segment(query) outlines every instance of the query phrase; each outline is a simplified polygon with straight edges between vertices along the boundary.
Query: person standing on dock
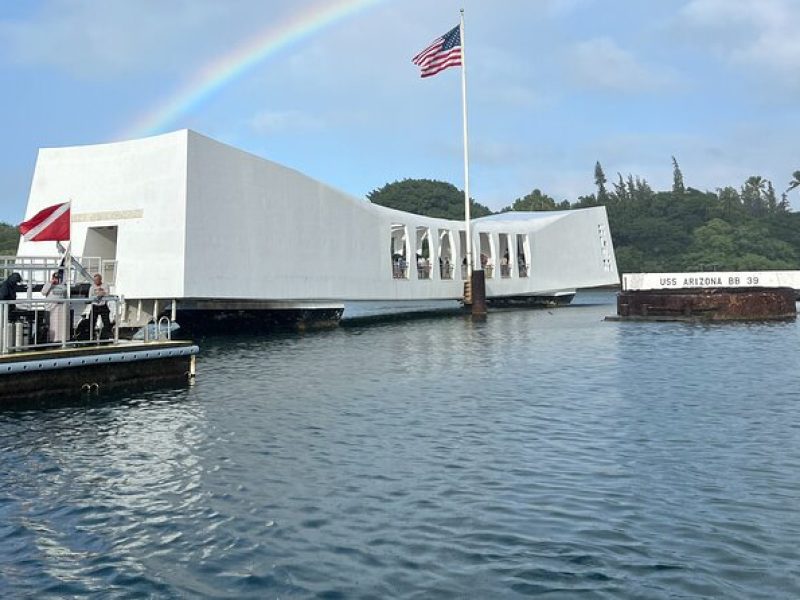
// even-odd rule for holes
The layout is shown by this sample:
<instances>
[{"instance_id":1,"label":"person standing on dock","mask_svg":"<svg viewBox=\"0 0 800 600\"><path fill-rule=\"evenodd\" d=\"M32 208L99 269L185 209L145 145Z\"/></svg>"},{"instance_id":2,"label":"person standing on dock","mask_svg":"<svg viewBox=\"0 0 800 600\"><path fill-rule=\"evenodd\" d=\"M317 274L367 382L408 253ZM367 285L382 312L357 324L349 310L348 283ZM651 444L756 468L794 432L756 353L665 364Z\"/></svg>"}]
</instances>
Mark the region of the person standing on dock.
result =
<instances>
[{"instance_id":1,"label":"person standing on dock","mask_svg":"<svg viewBox=\"0 0 800 600\"><path fill-rule=\"evenodd\" d=\"M23 279L19 273L14 272L4 281L0 285L0 300L15 300L17 288ZM9 310L14 311L16 306L10 305Z\"/></svg>"},{"instance_id":2,"label":"person standing on dock","mask_svg":"<svg viewBox=\"0 0 800 600\"><path fill-rule=\"evenodd\" d=\"M62 302L49 303L49 319L48 342L62 342L64 337L65 329L64 321L68 312L68 308L66 304ZM59 300L63 300L66 296L66 287L62 281L62 271L54 271L51 276L51 280L42 287L42 295L46 297L52 297Z\"/></svg>"},{"instance_id":3,"label":"person standing on dock","mask_svg":"<svg viewBox=\"0 0 800 600\"><path fill-rule=\"evenodd\" d=\"M21 283L22 279L21 274L14 272L4 281L0 285L0 300L10 301L11 300L16 300L16 292L18 291L18 287ZM8 321L13 322L18 320L20 315L14 304L8 304Z\"/></svg>"},{"instance_id":4,"label":"person standing on dock","mask_svg":"<svg viewBox=\"0 0 800 600\"><path fill-rule=\"evenodd\" d=\"M98 273L93 276L93 284L90 289L89 295L92 299L91 312L91 329L95 327L98 315L102 321L102 327L99 338L104 339L110 337L111 333L110 311L107 302L108 291L103 285L102 276Z\"/></svg>"}]
</instances>

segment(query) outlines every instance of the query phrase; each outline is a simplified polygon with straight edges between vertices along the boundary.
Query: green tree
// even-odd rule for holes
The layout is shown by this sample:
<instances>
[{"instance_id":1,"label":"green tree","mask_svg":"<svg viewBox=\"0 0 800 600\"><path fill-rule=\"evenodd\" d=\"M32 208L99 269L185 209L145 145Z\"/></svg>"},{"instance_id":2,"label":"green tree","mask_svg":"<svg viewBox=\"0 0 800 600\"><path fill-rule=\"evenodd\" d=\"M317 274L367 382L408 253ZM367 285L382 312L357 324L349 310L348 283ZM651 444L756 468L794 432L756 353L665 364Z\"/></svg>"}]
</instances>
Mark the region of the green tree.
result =
<instances>
[{"instance_id":1,"label":"green tree","mask_svg":"<svg viewBox=\"0 0 800 600\"><path fill-rule=\"evenodd\" d=\"M778 204L777 208L777 212L781 214L785 214L790 212L790 204L788 198L788 193L784 191L781 195L781 200Z\"/></svg>"},{"instance_id":2,"label":"green tree","mask_svg":"<svg viewBox=\"0 0 800 600\"><path fill-rule=\"evenodd\" d=\"M637 182L632 174L628 174L626 182L626 189L628 198L635 201L637 198L637 189L638 187Z\"/></svg>"},{"instance_id":3,"label":"green tree","mask_svg":"<svg viewBox=\"0 0 800 600\"><path fill-rule=\"evenodd\" d=\"M455 220L464 220L464 193L452 184L440 181L423 179L405 179L391 183L368 193L367 197L372 203L391 208L425 216ZM470 209L471 217L475 218L492 214L491 210L471 199Z\"/></svg>"},{"instance_id":4,"label":"green tree","mask_svg":"<svg viewBox=\"0 0 800 600\"><path fill-rule=\"evenodd\" d=\"M545 211L556 210L564 206L557 206L554 199L537 188L522 198L517 198L511 206L500 212L515 211Z\"/></svg>"},{"instance_id":5,"label":"green tree","mask_svg":"<svg viewBox=\"0 0 800 600\"><path fill-rule=\"evenodd\" d=\"M654 192L646 180L637 176L634 180L634 190L632 195L636 202L642 203L649 202L653 199Z\"/></svg>"},{"instance_id":6,"label":"green tree","mask_svg":"<svg viewBox=\"0 0 800 600\"><path fill-rule=\"evenodd\" d=\"M607 181L605 174L599 161L597 160L594 171L594 176L595 184L597 187L597 202L601 204L606 204L608 201L608 194L605 185Z\"/></svg>"},{"instance_id":7,"label":"green tree","mask_svg":"<svg viewBox=\"0 0 800 600\"><path fill-rule=\"evenodd\" d=\"M660 259L649 255L637 247L629 246L620 246L615 248L615 254L619 273L649 272L661 272L671 270L669 264L664 262Z\"/></svg>"},{"instance_id":8,"label":"green tree","mask_svg":"<svg viewBox=\"0 0 800 600\"><path fill-rule=\"evenodd\" d=\"M769 179L767 182L767 189L764 198L766 210L770 213L776 212L778 204L774 187L771 181Z\"/></svg>"},{"instance_id":9,"label":"green tree","mask_svg":"<svg viewBox=\"0 0 800 600\"><path fill-rule=\"evenodd\" d=\"M707 224L698 228L694 231L692 243L684 257L684 269L707 269L711 267L721 270L790 269L796 268L798 260L798 252L792 245L771 235L766 224L758 221L750 221L737 226L732 225L720 219L714 219Z\"/></svg>"},{"instance_id":10,"label":"green tree","mask_svg":"<svg viewBox=\"0 0 800 600\"><path fill-rule=\"evenodd\" d=\"M760 176L751 176L745 182L742 187L741 194L743 205L750 216L761 216L766 212L765 207L766 182L767 180Z\"/></svg>"},{"instance_id":11,"label":"green tree","mask_svg":"<svg viewBox=\"0 0 800 600\"><path fill-rule=\"evenodd\" d=\"M683 259L683 268L693 270L705 270L713 268L720 270L732 268L736 249L735 230L731 224L721 219L713 219L705 225L699 227L693 232L692 243Z\"/></svg>"},{"instance_id":12,"label":"green tree","mask_svg":"<svg viewBox=\"0 0 800 600\"><path fill-rule=\"evenodd\" d=\"M735 231L736 243L736 253L737 261L735 265L737 269L755 269L760 268L783 269L795 269L798 261L798 253L790 244L775 237L770 231L766 221L752 221L738 226ZM744 259L749 256L764 258L758 264L750 263Z\"/></svg>"},{"instance_id":13,"label":"green tree","mask_svg":"<svg viewBox=\"0 0 800 600\"><path fill-rule=\"evenodd\" d=\"M685 193L685 188L684 183L683 176L677 161L675 157L672 155L673 173L673 180L672 193L678 195Z\"/></svg>"},{"instance_id":14,"label":"green tree","mask_svg":"<svg viewBox=\"0 0 800 600\"><path fill-rule=\"evenodd\" d=\"M734 219L734 217L742 212L742 201L738 191L734 187L726 186L728 187L721 188L717 191L721 216L725 219L730 222Z\"/></svg>"},{"instance_id":15,"label":"green tree","mask_svg":"<svg viewBox=\"0 0 800 600\"><path fill-rule=\"evenodd\" d=\"M788 192L792 191L800 186L800 170L793 172L792 176L793 178L788 187L786 191Z\"/></svg>"},{"instance_id":16,"label":"green tree","mask_svg":"<svg viewBox=\"0 0 800 600\"><path fill-rule=\"evenodd\" d=\"M0 255L16 255L19 239L19 234L17 228L9 224L0 222Z\"/></svg>"},{"instance_id":17,"label":"green tree","mask_svg":"<svg viewBox=\"0 0 800 600\"><path fill-rule=\"evenodd\" d=\"M615 189L614 194L615 200L620 203L623 203L628 200L628 195L626 185L624 180L622 174L618 172L618 181L613 184Z\"/></svg>"},{"instance_id":18,"label":"green tree","mask_svg":"<svg viewBox=\"0 0 800 600\"><path fill-rule=\"evenodd\" d=\"M579 196L577 202L571 205L571 208L583 208L597 206L600 204L594 194L589 194L591 195Z\"/></svg>"}]
</instances>

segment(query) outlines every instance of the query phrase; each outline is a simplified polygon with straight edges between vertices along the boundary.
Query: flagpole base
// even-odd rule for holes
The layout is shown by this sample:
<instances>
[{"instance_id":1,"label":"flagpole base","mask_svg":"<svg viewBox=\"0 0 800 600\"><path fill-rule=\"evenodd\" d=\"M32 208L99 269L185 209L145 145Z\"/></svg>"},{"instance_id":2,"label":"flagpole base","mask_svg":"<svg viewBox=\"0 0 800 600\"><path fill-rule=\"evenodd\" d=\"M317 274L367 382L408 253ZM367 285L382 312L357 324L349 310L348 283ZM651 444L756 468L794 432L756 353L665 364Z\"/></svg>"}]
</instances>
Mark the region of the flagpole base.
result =
<instances>
[{"instance_id":1,"label":"flagpole base","mask_svg":"<svg viewBox=\"0 0 800 600\"><path fill-rule=\"evenodd\" d=\"M474 319L485 319L487 314L486 292L485 283L485 274L483 270L474 270L471 275L471 297L472 295L471 314Z\"/></svg>"}]
</instances>

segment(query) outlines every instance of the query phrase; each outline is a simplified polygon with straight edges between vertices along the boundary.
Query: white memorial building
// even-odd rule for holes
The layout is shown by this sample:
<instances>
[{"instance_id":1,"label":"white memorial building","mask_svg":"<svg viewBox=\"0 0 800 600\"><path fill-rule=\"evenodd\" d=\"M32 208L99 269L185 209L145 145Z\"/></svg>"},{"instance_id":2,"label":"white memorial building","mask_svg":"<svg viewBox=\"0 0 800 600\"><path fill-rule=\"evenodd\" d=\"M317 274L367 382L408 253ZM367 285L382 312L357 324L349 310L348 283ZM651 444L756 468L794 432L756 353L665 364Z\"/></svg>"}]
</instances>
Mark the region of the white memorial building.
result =
<instances>
[{"instance_id":1,"label":"white memorial building","mask_svg":"<svg viewBox=\"0 0 800 600\"><path fill-rule=\"evenodd\" d=\"M346 301L458 300L464 296L466 241L464 222L424 217L382 207L338 191L299 172L213 140L187 129L143 139L87 146L40 149L26 211L26 219L49 205L72 200L72 254L102 270L114 294L124 296L123 325L138 326L162 311L173 311L181 325L242 322L277 324L337 320ZM483 263L488 302L567 301L577 289L620 283L604 207L554 212L506 213L471 221L473 255ZM20 242L18 256L31 257L56 254L54 242Z\"/></svg>"}]
</instances>

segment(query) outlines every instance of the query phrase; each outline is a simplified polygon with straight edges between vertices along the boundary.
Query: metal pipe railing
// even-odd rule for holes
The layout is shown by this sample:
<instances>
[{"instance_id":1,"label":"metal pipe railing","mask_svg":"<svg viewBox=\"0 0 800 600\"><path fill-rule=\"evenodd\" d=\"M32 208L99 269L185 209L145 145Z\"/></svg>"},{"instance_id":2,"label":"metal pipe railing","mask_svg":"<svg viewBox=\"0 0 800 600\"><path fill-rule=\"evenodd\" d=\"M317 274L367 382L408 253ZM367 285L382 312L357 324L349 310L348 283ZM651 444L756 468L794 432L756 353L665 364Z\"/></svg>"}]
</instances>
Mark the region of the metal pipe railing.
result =
<instances>
[{"instance_id":1,"label":"metal pipe railing","mask_svg":"<svg viewBox=\"0 0 800 600\"><path fill-rule=\"evenodd\" d=\"M72 298L20 299L0 301L0 354L7 354L12 351L76 347L99 343L112 344L119 344L120 300L119 296L106 296L106 301L114 303L114 320L110 337L106 339L100 339L95 333L97 314L92 311L91 306L93 298ZM43 313L47 313L48 332L54 332L53 341L40 338L40 326L44 322ZM88 339L78 339L84 335L75 330L83 318L88 318ZM77 322L73 324L73 312L79 317ZM12 304L16 307L12 314L11 308ZM81 307L79 312L75 307Z\"/></svg>"},{"instance_id":2,"label":"metal pipe railing","mask_svg":"<svg viewBox=\"0 0 800 600\"><path fill-rule=\"evenodd\" d=\"M164 328L165 336L167 340L171 340L171 322L169 317L165 316L159 318L156 329L156 337L159 341L161 338L161 328L163 322Z\"/></svg>"},{"instance_id":3,"label":"metal pipe railing","mask_svg":"<svg viewBox=\"0 0 800 600\"><path fill-rule=\"evenodd\" d=\"M0 304L0 339L1 337L0 346L0 353L5 354L8 352L8 315L9 305L6 301Z\"/></svg>"},{"instance_id":4,"label":"metal pipe railing","mask_svg":"<svg viewBox=\"0 0 800 600\"><path fill-rule=\"evenodd\" d=\"M49 279L49 275L52 271L56 271L65 268L63 256L0 256L0 280L7 278L13 272L19 272L29 285L45 284ZM105 283L112 285L116 283L117 261L112 259L106 259L88 256L84 257L73 256L72 258L80 264L86 272L102 274ZM88 281L85 276L78 277L79 273L75 268L73 264L68 267L73 270L76 277L71 279L75 281L79 279L83 281Z\"/></svg>"}]
</instances>

